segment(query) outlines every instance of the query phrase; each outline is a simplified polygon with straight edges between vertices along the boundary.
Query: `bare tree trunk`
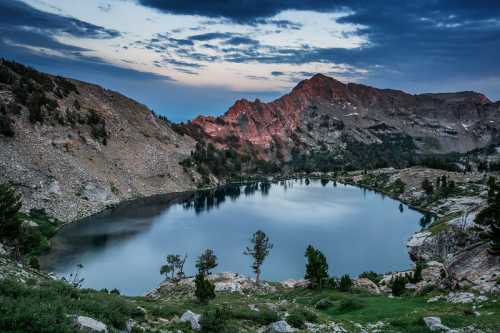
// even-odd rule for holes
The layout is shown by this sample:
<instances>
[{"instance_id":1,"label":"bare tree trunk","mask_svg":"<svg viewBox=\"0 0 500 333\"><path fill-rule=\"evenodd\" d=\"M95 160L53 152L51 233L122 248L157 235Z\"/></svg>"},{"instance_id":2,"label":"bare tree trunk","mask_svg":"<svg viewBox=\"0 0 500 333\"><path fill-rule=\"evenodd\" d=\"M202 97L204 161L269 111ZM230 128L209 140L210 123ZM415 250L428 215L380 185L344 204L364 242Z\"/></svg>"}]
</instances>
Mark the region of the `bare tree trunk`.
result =
<instances>
[{"instance_id":1,"label":"bare tree trunk","mask_svg":"<svg viewBox=\"0 0 500 333\"><path fill-rule=\"evenodd\" d=\"M260 274L261 272L259 267L256 271L256 285L259 286L260 284Z\"/></svg>"}]
</instances>

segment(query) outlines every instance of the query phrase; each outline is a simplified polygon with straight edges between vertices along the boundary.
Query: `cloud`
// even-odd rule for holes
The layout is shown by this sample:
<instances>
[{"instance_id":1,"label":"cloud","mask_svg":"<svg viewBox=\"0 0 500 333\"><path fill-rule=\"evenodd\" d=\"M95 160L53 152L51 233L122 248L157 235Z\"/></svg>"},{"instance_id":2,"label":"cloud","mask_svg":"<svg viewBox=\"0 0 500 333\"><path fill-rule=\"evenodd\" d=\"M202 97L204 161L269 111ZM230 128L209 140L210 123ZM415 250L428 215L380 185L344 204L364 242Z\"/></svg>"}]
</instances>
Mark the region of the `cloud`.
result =
<instances>
[{"instance_id":1,"label":"cloud","mask_svg":"<svg viewBox=\"0 0 500 333\"><path fill-rule=\"evenodd\" d=\"M283 20L263 19L257 19L254 21L254 25L265 25L265 24L269 25L273 25L279 28L287 30L299 30L301 29L303 25L299 23L290 21L291 20Z\"/></svg>"},{"instance_id":2,"label":"cloud","mask_svg":"<svg viewBox=\"0 0 500 333\"><path fill-rule=\"evenodd\" d=\"M11 31L15 30L22 32L27 30L38 34L43 37L47 37L47 33L51 37L57 34L68 34L75 37L84 38L106 39L118 37L122 34L114 29L109 29L72 18L40 11L20 1L14 0L9 1L0 1L0 29L8 29ZM13 39L16 36L8 36Z\"/></svg>"},{"instance_id":3,"label":"cloud","mask_svg":"<svg viewBox=\"0 0 500 333\"><path fill-rule=\"evenodd\" d=\"M227 39L232 37L233 35L232 33L224 32L226 33L216 32L212 32L210 33L206 33L194 35L188 37L189 40L194 41L209 41L219 39Z\"/></svg>"},{"instance_id":4,"label":"cloud","mask_svg":"<svg viewBox=\"0 0 500 333\"><path fill-rule=\"evenodd\" d=\"M325 11L332 10L339 7L334 1L326 0L305 1L301 0L268 0L252 1L230 0L215 0L207 1L185 0L181 1L173 0L138 0L142 5L154 8L163 12L175 14L192 15L197 15L212 18L224 18L237 23L251 24L255 24L259 19L272 17L285 10L302 10Z\"/></svg>"},{"instance_id":5,"label":"cloud","mask_svg":"<svg viewBox=\"0 0 500 333\"><path fill-rule=\"evenodd\" d=\"M236 46L241 45L257 45L260 43L256 40L248 37L236 36L238 37L233 37L225 41L224 44L232 45Z\"/></svg>"}]
</instances>

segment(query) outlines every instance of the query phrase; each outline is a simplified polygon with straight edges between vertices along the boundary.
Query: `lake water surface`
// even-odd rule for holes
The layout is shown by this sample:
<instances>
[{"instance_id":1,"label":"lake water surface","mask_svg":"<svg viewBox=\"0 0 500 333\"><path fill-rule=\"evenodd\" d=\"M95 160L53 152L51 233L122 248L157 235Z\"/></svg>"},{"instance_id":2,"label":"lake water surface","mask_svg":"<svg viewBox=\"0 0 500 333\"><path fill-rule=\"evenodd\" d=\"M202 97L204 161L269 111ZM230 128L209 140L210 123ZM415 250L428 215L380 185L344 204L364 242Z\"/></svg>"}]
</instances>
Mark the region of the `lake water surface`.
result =
<instances>
[{"instance_id":1,"label":"lake water surface","mask_svg":"<svg viewBox=\"0 0 500 333\"><path fill-rule=\"evenodd\" d=\"M195 274L194 261L205 248L212 248L220 260L216 272L230 271L252 276L250 258L242 254L253 232L260 229L266 232L274 246L263 267L262 279L278 281L290 278L303 278L305 263L304 252L309 243L320 249L327 257L332 275L338 276L345 273L355 276L366 270L381 272L408 269L411 265L405 245L410 235L419 229L420 213L406 208L401 211L400 203L377 193L350 186L318 181L291 180L284 183L233 186L215 191L153 198L126 203L106 212L67 226L54 238L54 250L42 261L45 267L60 276L69 276L78 264L84 265L79 274L85 279L83 287L118 289L124 294L139 295L159 285L162 280L159 270L167 254L188 254L185 270L188 275Z\"/></svg>"}]
</instances>

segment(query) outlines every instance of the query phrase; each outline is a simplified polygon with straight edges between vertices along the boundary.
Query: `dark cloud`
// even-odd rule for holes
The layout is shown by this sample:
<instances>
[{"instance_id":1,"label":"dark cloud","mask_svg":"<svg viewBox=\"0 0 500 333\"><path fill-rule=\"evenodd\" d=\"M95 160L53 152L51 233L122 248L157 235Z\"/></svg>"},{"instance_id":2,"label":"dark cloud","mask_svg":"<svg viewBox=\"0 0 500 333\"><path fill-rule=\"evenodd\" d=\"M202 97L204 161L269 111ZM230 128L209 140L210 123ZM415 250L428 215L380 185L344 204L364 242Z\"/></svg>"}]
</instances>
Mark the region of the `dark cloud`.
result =
<instances>
[{"instance_id":1,"label":"dark cloud","mask_svg":"<svg viewBox=\"0 0 500 333\"><path fill-rule=\"evenodd\" d=\"M238 23L255 24L258 19L267 18L274 16L282 11L290 9L324 11L333 9L337 7L336 2L329 0L316 0L312 1L296 0L268 0L252 1L230 0L213 0L207 1L185 0L181 1L175 0L138 0L141 4L169 13L189 15L196 15L213 18L224 18Z\"/></svg>"},{"instance_id":2,"label":"dark cloud","mask_svg":"<svg viewBox=\"0 0 500 333\"><path fill-rule=\"evenodd\" d=\"M114 38L120 36L120 32L95 25L76 19L49 13L38 10L20 1L14 0L2 0L0 3L0 29L5 29L21 31L31 30L33 33L38 32L41 36L50 37L56 34L65 33L75 37L104 39L109 38ZM11 35L10 38L14 39L16 37Z\"/></svg>"},{"instance_id":3,"label":"dark cloud","mask_svg":"<svg viewBox=\"0 0 500 333\"><path fill-rule=\"evenodd\" d=\"M64 34L79 38L108 39L114 38L120 36L119 32L72 18L40 11L22 2L16 0L8 1L0 0L0 49L5 57L16 55L20 57L33 58L38 55L32 48L40 49L39 53L41 57L47 57L44 53L46 50L55 51L62 56L86 63L94 63L99 65L103 65L102 60L86 56L82 53L87 49L59 42L56 38L57 35Z\"/></svg>"},{"instance_id":4,"label":"dark cloud","mask_svg":"<svg viewBox=\"0 0 500 333\"><path fill-rule=\"evenodd\" d=\"M271 75L277 77L285 75L285 73L281 71L273 71L272 70Z\"/></svg>"},{"instance_id":5,"label":"dark cloud","mask_svg":"<svg viewBox=\"0 0 500 333\"><path fill-rule=\"evenodd\" d=\"M189 40L194 41L209 41L219 39L227 39L232 37L234 35L231 33L212 32L210 33L199 34L188 37Z\"/></svg>"},{"instance_id":6,"label":"dark cloud","mask_svg":"<svg viewBox=\"0 0 500 333\"><path fill-rule=\"evenodd\" d=\"M255 19L253 23L251 24L257 26L262 24L273 25L279 28L287 30L299 30L302 28L302 24L288 20L283 20L263 19Z\"/></svg>"},{"instance_id":7,"label":"dark cloud","mask_svg":"<svg viewBox=\"0 0 500 333\"><path fill-rule=\"evenodd\" d=\"M258 45L259 43L258 41L248 37L238 36L234 37L233 37L225 41L224 44L237 46L240 45Z\"/></svg>"},{"instance_id":8,"label":"dark cloud","mask_svg":"<svg viewBox=\"0 0 500 333\"><path fill-rule=\"evenodd\" d=\"M265 80L263 81L268 80L269 80L269 77L265 76L250 75L246 75L245 77L252 80L256 80L260 81Z\"/></svg>"},{"instance_id":9,"label":"dark cloud","mask_svg":"<svg viewBox=\"0 0 500 333\"><path fill-rule=\"evenodd\" d=\"M111 8L112 10L111 4L108 3L104 4L98 5L98 9L102 11L103 12L107 13L111 11Z\"/></svg>"}]
</instances>

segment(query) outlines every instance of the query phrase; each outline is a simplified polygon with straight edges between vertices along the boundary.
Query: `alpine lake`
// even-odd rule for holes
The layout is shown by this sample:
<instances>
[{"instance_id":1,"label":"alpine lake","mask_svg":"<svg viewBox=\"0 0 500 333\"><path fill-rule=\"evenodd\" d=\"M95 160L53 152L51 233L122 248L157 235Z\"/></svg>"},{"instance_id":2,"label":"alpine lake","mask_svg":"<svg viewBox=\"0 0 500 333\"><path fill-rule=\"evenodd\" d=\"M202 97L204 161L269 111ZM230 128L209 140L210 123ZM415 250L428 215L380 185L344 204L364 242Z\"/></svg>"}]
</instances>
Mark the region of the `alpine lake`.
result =
<instances>
[{"instance_id":1,"label":"alpine lake","mask_svg":"<svg viewBox=\"0 0 500 333\"><path fill-rule=\"evenodd\" d=\"M53 240L53 251L42 260L44 268L55 273L59 278L77 275L83 279L82 287L116 289L127 295L141 295L158 286L164 278L159 271L168 254L188 255L184 268L186 275L195 275L195 260L204 249L213 249L219 262L216 272L236 272L252 277L251 259L243 253L255 231L262 230L267 234L274 246L263 266L262 279L273 281L303 278L305 266L304 250L310 244L322 251L328 259L330 275L337 276L348 274L355 276L364 271L372 270L380 273L409 269L412 264L406 250L406 241L419 228L421 214L381 194L360 188L324 180L294 179L274 183L260 182L242 185L231 185L212 190L167 195L127 202L101 213L64 227Z\"/></svg>"}]
</instances>

